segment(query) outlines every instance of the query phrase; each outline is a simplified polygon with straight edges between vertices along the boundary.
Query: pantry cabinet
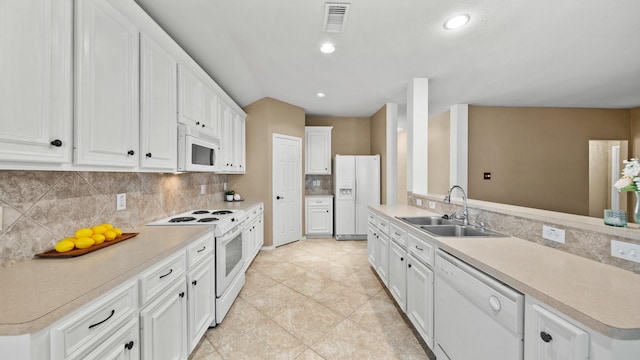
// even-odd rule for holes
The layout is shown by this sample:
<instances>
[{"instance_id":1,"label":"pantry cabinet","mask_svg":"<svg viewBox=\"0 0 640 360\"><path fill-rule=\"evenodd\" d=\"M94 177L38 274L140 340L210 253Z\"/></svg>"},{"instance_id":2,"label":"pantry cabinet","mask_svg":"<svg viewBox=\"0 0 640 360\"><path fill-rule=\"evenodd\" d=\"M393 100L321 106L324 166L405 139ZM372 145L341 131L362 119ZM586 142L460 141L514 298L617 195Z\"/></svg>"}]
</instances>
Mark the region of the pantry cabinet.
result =
<instances>
[{"instance_id":1,"label":"pantry cabinet","mask_svg":"<svg viewBox=\"0 0 640 360\"><path fill-rule=\"evenodd\" d=\"M177 90L176 60L162 48L144 34L140 34L140 54L141 58L140 73L140 152L139 156L141 168L175 171L177 166L177 146L176 142L177 134L176 128Z\"/></svg>"},{"instance_id":2,"label":"pantry cabinet","mask_svg":"<svg viewBox=\"0 0 640 360\"><path fill-rule=\"evenodd\" d=\"M314 126L312 127L305 127L305 146L306 150L305 169L305 174L316 174L331 175L331 135L332 127L328 126Z\"/></svg>"},{"instance_id":3,"label":"pantry cabinet","mask_svg":"<svg viewBox=\"0 0 640 360\"><path fill-rule=\"evenodd\" d=\"M74 163L80 165L127 167L132 168L138 166L139 136L139 85L139 37L137 27L106 0L75 0L75 66Z\"/></svg>"},{"instance_id":4,"label":"pantry cabinet","mask_svg":"<svg viewBox=\"0 0 640 360\"><path fill-rule=\"evenodd\" d=\"M47 163L53 166L71 161L72 138L72 23L72 0L42 0L20 1L0 1L0 80L0 148L0 168L24 167L23 163Z\"/></svg>"},{"instance_id":5,"label":"pantry cabinet","mask_svg":"<svg viewBox=\"0 0 640 360\"><path fill-rule=\"evenodd\" d=\"M305 215L306 232L307 236L327 236L329 237L333 235L333 197L327 196L307 196L305 199Z\"/></svg>"}]
</instances>

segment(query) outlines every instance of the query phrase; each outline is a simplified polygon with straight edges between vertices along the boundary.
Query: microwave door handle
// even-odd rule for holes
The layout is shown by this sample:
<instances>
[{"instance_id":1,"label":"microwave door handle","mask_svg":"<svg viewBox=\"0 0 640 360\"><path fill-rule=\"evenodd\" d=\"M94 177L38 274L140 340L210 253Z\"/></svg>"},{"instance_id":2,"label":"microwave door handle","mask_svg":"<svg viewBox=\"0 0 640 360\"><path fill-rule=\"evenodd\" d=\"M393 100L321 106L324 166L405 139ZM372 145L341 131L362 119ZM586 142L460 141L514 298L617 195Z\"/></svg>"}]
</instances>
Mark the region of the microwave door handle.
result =
<instances>
[{"instance_id":1,"label":"microwave door handle","mask_svg":"<svg viewBox=\"0 0 640 360\"><path fill-rule=\"evenodd\" d=\"M215 152L213 148L211 149L210 150L210 165L213 166L214 166L215 162L214 163L215 159Z\"/></svg>"}]
</instances>

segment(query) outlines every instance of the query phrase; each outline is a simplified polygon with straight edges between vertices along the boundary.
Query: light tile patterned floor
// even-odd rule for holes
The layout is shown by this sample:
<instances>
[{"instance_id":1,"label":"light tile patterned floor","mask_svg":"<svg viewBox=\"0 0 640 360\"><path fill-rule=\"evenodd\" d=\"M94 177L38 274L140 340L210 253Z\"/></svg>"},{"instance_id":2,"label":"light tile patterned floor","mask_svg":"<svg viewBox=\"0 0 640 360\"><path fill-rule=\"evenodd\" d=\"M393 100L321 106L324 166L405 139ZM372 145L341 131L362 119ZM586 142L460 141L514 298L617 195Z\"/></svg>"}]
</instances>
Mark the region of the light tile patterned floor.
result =
<instances>
[{"instance_id":1,"label":"light tile patterned floor","mask_svg":"<svg viewBox=\"0 0 640 360\"><path fill-rule=\"evenodd\" d=\"M247 272L245 286L222 324L208 331L189 359L326 359L430 359L424 349L374 274L367 260L366 241L337 241L333 239L309 239L280 247L273 251L261 251Z\"/></svg>"}]
</instances>

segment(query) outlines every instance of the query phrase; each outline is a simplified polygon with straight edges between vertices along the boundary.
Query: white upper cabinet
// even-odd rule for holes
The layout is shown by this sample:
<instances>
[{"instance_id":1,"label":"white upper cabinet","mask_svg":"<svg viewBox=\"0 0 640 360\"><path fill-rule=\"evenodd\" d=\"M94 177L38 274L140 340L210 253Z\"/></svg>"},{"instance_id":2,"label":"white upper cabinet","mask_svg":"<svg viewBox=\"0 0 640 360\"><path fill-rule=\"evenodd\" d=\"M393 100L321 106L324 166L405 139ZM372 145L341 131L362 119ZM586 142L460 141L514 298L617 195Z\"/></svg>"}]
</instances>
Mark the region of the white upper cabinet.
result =
<instances>
[{"instance_id":1,"label":"white upper cabinet","mask_svg":"<svg viewBox=\"0 0 640 360\"><path fill-rule=\"evenodd\" d=\"M47 163L51 165L70 162L72 145L72 89L71 85L72 27L72 0L2 0L0 7L0 168L10 168L24 162L34 162Z\"/></svg>"},{"instance_id":2,"label":"white upper cabinet","mask_svg":"<svg viewBox=\"0 0 640 360\"><path fill-rule=\"evenodd\" d=\"M189 70L185 66L179 65L179 112L178 121L187 126L192 127L205 132L217 138L220 138L220 122L218 119L218 97L208 86Z\"/></svg>"},{"instance_id":3,"label":"white upper cabinet","mask_svg":"<svg viewBox=\"0 0 640 360\"><path fill-rule=\"evenodd\" d=\"M232 170L241 173L245 173L245 155L246 125L245 118L237 114L234 114L233 125L233 166Z\"/></svg>"},{"instance_id":4,"label":"white upper cabinet","mask_svg":"<svg viewBox=\"0 0 640 360\"><path fill-rule=\"evenodd\" d=\"M246 120L244 114L240 114L236 112L229 106L222 101L218 101L218 116L221 121L221 137L222 147L221 172L226 173L246 173L246 155L245 151L246 131Z\"/></svg>"},{"instance_id":5,"label":"white upper cabinet","mask_svg":"<svg viewBox=\"0 0 640 360\"><path fill-rule=\"evenodd\" d=\"M138 95L139 63L139 38L137 28L106 0L76 0L75 5L76 16L75 23L75 80L74 163L82 165L128 167L136 167L138 163L139 126Z\"/></svg>"},{"instance_id":6,"label":"white upper cabinet","mask_svg":"<svg viewBox=\"0 0 640 360\"><path fill-rule=\"evenodd\" d=\"M306 160L305 163L305 174L331 174L331 133L332 127L318 126L312 127L305 127Z\"/></svg>"},{"instance_id":7,"label":"white upper cabinet","mask_svg":"<svg viewBox=\"0 0 640 360\"><path fill-rule=\"evenodd\" d=\"M140 52L141 60L140 73L141 79L140 88L140 167L164 170L175 171L177 166L176 121L177 95L177 63L175 59L149 38L141 33L140 40Z\"/></svg>"}]
</instances>

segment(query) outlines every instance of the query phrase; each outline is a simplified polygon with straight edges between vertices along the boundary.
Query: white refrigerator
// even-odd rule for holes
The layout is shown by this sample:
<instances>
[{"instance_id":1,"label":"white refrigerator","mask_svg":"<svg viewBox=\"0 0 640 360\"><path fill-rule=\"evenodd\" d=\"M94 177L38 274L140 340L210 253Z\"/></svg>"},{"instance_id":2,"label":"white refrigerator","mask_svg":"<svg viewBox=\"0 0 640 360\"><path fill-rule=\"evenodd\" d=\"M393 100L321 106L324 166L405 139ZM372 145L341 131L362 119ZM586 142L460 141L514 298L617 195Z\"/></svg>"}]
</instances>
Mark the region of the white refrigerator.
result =
<instances>
[{"instance_id":1,"label":"white refrigerator","mask_svg":"<svg viewBox=\"0 0 640 360\"><path fill-rule=\"evenodd\" d=\"M380 205L380 155L368 156L336 155L334 161L334 185L335 207L334 215L335 233L336 240L361 239L366 239L368 227L367 223L368 215L368 205Z\"/></svg>"}]
</instances>

